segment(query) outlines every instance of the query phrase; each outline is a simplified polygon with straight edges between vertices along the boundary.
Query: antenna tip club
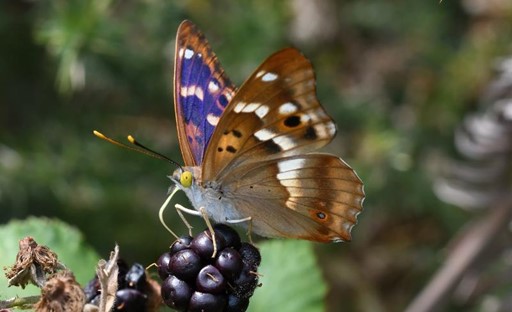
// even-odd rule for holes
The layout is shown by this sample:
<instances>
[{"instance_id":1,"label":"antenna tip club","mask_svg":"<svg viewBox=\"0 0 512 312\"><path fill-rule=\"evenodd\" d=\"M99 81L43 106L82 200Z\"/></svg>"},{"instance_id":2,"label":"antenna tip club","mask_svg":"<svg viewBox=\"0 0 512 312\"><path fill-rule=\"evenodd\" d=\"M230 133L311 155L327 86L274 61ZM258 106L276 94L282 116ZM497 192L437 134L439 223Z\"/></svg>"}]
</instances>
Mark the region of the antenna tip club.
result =
<instances>
[{"instance_id":1,"label":"antenna tip club","mask_svg":"<svg viewBox=\"0 0 512 312\"><path fill-rule=\"evenodd\" d=\"M105 136L103 134L96 130L93 130L93 134L98 137L101 138L105 138Z\"/></svg>"}]
</instances>

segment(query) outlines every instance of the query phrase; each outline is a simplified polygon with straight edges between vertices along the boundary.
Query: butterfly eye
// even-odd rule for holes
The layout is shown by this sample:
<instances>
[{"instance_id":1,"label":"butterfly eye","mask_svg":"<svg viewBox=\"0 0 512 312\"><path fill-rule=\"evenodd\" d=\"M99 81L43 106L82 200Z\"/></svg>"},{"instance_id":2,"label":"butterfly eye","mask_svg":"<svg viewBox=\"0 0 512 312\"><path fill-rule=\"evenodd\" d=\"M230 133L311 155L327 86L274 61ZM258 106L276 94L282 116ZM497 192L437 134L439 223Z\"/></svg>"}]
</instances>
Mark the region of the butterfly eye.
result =
<instances>
[{"instance_id":1,"label":"butterfly eye","mask_svg":"<svg viewBox=\"0 0 512 312\"><path fill-rule=\"evenodd\" d=\"M185 171L181 174L180 179L180 181L181 185L188 188L189 187L192 185L192 177L193 177L191 172L189 171Z\"/></svg>"}]
</instances>

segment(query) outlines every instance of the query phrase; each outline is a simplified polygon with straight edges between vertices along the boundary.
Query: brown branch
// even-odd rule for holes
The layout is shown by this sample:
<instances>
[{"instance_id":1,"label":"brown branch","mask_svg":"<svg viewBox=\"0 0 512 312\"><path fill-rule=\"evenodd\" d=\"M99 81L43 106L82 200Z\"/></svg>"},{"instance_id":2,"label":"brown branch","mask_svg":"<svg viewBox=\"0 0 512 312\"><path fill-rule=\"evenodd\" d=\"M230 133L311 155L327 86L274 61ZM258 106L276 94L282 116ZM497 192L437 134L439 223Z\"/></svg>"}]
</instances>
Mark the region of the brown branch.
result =
<instances>
[{"instance_id":1,"label":"brown branch","mask_svg":"<svg viewBox=\"0 0 512 312\"><path fill-rule=\"evenodd\" d=\"M407 308L405 312L424 312L437 311L441 310L457 285L463 276L478 260L480 256L485 254L486 248L491 245L491 241L502 231L507 228L512 216L512 198L504 197L497 203L493 209L489 209L489 214L480 220L471 225L467 228L457 244L453 249L441 268L437 271L429 283Z\"/></svg>"},{"instance_id":2,"label":"brown branch","mask_svg":"<svg viewBox=\"0 0 512 312\"><path fill-rule=\"evenodd\" d=\"M27 297L16 297L6 300L4 300L0 301L0 309L5 309L20 308L25 309L32 308L32 307L35 303L39 301L40 297L41 296L29 296Z\"/></svg>"}]
</instances>

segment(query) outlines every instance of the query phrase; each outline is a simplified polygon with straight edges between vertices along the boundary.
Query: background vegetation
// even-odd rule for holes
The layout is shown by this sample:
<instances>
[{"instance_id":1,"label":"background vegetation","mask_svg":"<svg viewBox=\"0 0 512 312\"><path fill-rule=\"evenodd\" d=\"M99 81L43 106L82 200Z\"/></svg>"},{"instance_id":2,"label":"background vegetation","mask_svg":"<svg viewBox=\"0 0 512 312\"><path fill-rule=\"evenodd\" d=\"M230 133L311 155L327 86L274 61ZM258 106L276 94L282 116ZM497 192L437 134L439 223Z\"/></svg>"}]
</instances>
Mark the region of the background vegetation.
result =
<instances>
[{"instance_id":1,"label":"background vegetation","mask_svg":"<svg viewBox=\"0 0 512 312\"><path fill-rule=\"evenodd\" d=\"M484 217L489 210L469 211L444 203L435 196L433 186L442 172L443 157L456 154L453 144L454 131L467 113L480 110L479 100L493 75L493 69L498 59L510 54L512 34L512 6L507 0L407 1L364 0L354 1L248 1L163 0L129 1L86 0L26 1L3 0L0 7L0 223L35 216L55 217L78 228L89 244L105 257L116 241L129 262L152 263L173 240L158 222L157 211L165 198L170 182L166 177L175 169L165 163L114 147L95 138L91 133L94 128L121 140L130 133L145 144L177 160L181 160L175 130L172 97L172 79L175 31L182 20L190 19L204 31L229 76L238 86L265 57L279 49L292 45L298 47L314 64L318 81L318 97L338 124L338 136L326 150L342 156L359 174L365 183L367 198L351 244L315 245L319 265L329 285L326 301L329 311L403 311L445 259L448 243L468 221ZM448 311L465 311L487 307L484 295L472 301L449 300ZM168 212L168 219L175 229L186 230L174 213ZM510 292L510 288L501 289L501 294Z\"/></svg>"}]
</instances>

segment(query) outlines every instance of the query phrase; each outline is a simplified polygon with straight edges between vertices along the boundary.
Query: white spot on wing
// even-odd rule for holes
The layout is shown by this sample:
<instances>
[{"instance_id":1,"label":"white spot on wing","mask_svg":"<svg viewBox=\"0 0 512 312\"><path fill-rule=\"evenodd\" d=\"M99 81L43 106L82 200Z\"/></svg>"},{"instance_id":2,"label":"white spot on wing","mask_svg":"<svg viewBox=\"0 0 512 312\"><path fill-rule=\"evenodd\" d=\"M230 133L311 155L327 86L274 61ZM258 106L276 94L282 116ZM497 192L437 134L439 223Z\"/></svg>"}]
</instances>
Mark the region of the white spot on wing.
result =
<instances>
[{"instance_id":1,"label":"white spot on wing","mask_svg":"<svg viewBox=\"0 0 512 312\"><path fill-rule=\"evenodd\" d=\"M181 87L180 91L180 95L183 97L186 97L190 95L188 93L191 88L193 93L194 91L195 93L195 86L193 85L194 86L186 87L187 86Z\"/></svg>"},{"instance_id":2,"label":"white spot on wing","mask_svg":"<svg viewBox=\"0 0 512 312\"><path fill-rule=\"evenodd\" d=\"M255 132L254 135L257 139L263 142L273 138L275 135L275 133L270 130L266 129L262 129Z\"/></svg>"},{"instance_id":3,"label":"white spot on wing","mask_svg":"<svg viewBox=\"0 0 512 312\"><path fill-rule=\"evenodd\" d=\"M287 150L291 149L296 145L295 141L291 138L287 136L283 135L276 137L273 139L274 143L275 143L280 146L282 150Z\"/></svg>"},{"instance_id":4,"label":"white spot on wing","mask_svg":"<svg viewBox=\"0 0 512 312\"><path fill-rule=\"evenodd\" d=\"M288 159L290 160L279 161L278 164L279 174L284 173L286 172L304 168L306 161L303 159Z\"/></svg>"},{"instance_id":5,"label":"white spot on wing","mask_svg":"<svg viewBox=\"0 0 512 312\"><path fill-rule=\"evenodd\" d=\"M218 91L219 89L219 85L214 81L210 81L208 85L208 89L210 93L214 93Z\"/></svg>"},{"instance_id":6,"label":"white spot on wing","mask_svg":"<svg viewBox=\"0 0 512 312\"><path fill-rule=\"evenodd\" d=\"M258 103L249 103L251 104L247 104L242 110L242 112L249 113L253 112L261 105Z\"/></svg>"},{"instance_id":7,"label":"white spot on wing","mask_svg":"<svg viewBox=\"0 0 512 312\"><path fill-rule=\"evenodd\" d=\"M201 87L199 87L195 85L193 85L186 87L182 87L180 90L180 94L182 97L195 96L200 100L203 101L204 97L204 93Z\"/></svg>"},{"instance_id":8,"label":"white spot on wing","mask_svg":"<svg viewBox=\"0 0 512 312\"><path fill-rule=\"evenodd\" d=\"M264 105L262 105L259 103L250 103L248 104L244 102L240 102L238 103L237 103L234 109L233 109L235 113L242 113L240 112L246 113L250 113L254 112L261 118L262 118L267 114L269 110L268 106Z\"/></svg>"},{"instance_id":9,"label":"white spot on wing","mask_svg":"<svg viewBox=\"0 0 512 312\"><path fill-rule=\"evenodd\" d=\"M307 123L311 120L311 116L306 114L304 114L300 116L300 118L301 124L306 123Z\"/></svg>"},{"instance_id":10,"label":"white spot on wing","mask_svg":"<svg viewBox=\"0 0 512 312\"><path fill-rule=\"evenodd\" d=\"M186 49L182 48L181 48L178 53L180 59L181 58L182 58L184 54L184 50Z\"/></svg>"},{"instance_id":11,"label":"white spot on wing","mask_svg":"<svg viewBox=\"0 0 512 312\"><path fill-rule=\"evenodd\" d=\"M273 80L277 79L278 75L274 73L269 72L265 74L264 74L261 79L262 81L266 82L275 81Z\"/></svg>"},{"instance_id":12,"label":"white spot on wing","mask_svg":"<svg viewBox=\"0 0 512 312\"><path fill-rule=\"evenodd\" d=\"M324 110L320 107L319 107L311 113L309 113L309 117L310 116L312 121L316 123L326 119L329 118L326 114Z\"/></svg>"},{"instance_id":13,"label":"white spot on wing","mask_svg":"<svg viewBox=\"0 0 512 312\"><path fill-rule=\"evenodd\" d=\"M185 49L185 54L184 52L185 59L191 59L193 56L194 55L194 51L190 49Z\"/></svg>"},{"instance_id":14,"label":"white spot on wing","mask_svg":"<svg viewBox=\"0 0 512 312\"><path fill-rule=\"evenodd\" d=\"M235 113L240 113L245 106L247 104L244 102L238 102L233 110L234 110Z\"/></svg>"},{"instance_id":15,"label":"white spot on wing","mask_svg":"<svg viewBox=\"0 0 512 312\"><path fill-rule=\"evenodd\" d=\"M266 105L261 105L255 110L255 114L261 119L265 117L269 111L269 107Z\"/></svg>"},{"instance_id":16,"label":"white spot on wing","mask_svg":"<svg viewBox=\"0 0 512 312\"><path fill-rule=\"evenodd\" d=\"M305 159L288 159L290 160L279 161L277 164L279 173L275 176L280 182L280 184L289 190L286 182L280 180L291 179L295 179L299 178L300 170L305 167L306 161ZM288 200L286 203L286 206L291 209L296 209L296 204Z\"/></svg>"},{"instance_id":17,"label":"white spot on wing","mask_svg":"<svg viewBox=\"0 0 512 312\"><path fill-rule=\"evenodd\" d=\"M322 124L318 124L314 126L315 132L319 138L328 138L333 137L336 131L336 128L333 122L329 122L329 123Z\"/></svg>"},{"instance_id":18,"label":"white spot on wing","mask_svg":"<svg viewBox=\"0 0 512 312\"><path fill-rule=\"evenodd\" d=\"M207 121L210 125L215 126L218 124L220 118L219 117L214 115L210 113L209 115L208 113L206 120L207 118Z\"/></svg>"},{"instance_id":19,"label":"white spot on wing","mask_svg":"<svg viewBox=\"0 0 512 312\"><path fill-rule=\"evenodd\" d=\"M197 98L202 101L204 100L204 93L201 87L196 87L195 92L196 93L194 93Z\"/></svg>"},{"instance_id":20,"label":"white spot on wing","mask_svg":"<svg viewBox=\"0 0 512 312\"><path fill-rule=\"evenodd\" d=\"M263 70L259 71L255 76L255 78L258 78L261 77L264 73L265 75L265 71Z\"/></svg>"},{"instance_id":21,"label":"white spot on wing","mask_svg":"<svg viewBox=\"0 0 512 312\"><path fill-rule=\"evenodd\" d=\"M334 123L333 122L329 122L326 126L326 130L328 134L329 137L330 135L330 137L335 135L336 131L336 127Z\"/></svg>"},{"instance_id":22,"label":"white spot on wing","mask_svg":"<svg viewBox=\"0 0 512 312\"><path fill-rule=\"evenodd\" d=\"M287 115L295 113L298 109L298 107L294 104L290 102L289 102L282 104L279 108L279 114L283 115Z\"/></svg>"},{"instance_id":23,"label":"white spot on wing","mask_svg":"<svg viewBox=\"0 0 512 312\"><path fill-rule=\"evenodd\" d=\"M279 173L278 172L277 177L279 180L292 179L296 179L300 177L300 175L299 171L294 170L292 171L288 171L283 173Z\"/></svg>"}]
</instances>

